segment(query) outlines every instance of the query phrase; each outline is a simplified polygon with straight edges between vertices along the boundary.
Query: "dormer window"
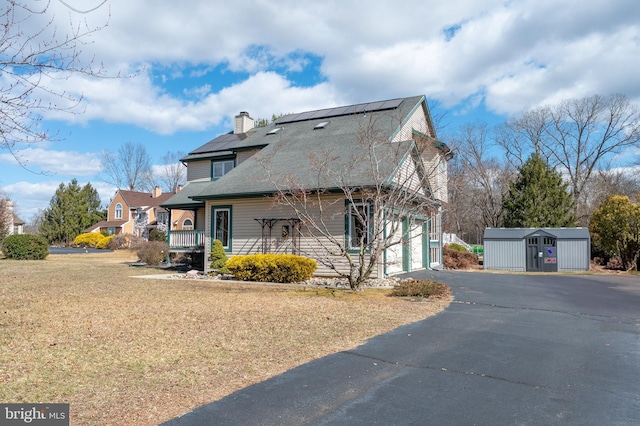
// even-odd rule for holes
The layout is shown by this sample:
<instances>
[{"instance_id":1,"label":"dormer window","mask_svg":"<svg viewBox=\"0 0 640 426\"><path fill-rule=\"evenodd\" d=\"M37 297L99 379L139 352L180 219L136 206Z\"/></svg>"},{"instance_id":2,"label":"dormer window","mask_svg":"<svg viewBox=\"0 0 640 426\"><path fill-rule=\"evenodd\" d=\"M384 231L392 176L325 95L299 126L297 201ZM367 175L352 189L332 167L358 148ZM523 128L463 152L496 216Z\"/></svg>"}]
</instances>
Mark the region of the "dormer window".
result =
<instances>
[{"instance_id":1,"label":"dormer window","mask_svg":"<svg viewBox=\"0 0 640 426\"><path fill-rule=\"evenodd\" d=\"M231 171L235 166L235 161L232 159L228 160L218 161L212 161L212 180L216 180L222 177Z\"/></svg>"}]
</instances>

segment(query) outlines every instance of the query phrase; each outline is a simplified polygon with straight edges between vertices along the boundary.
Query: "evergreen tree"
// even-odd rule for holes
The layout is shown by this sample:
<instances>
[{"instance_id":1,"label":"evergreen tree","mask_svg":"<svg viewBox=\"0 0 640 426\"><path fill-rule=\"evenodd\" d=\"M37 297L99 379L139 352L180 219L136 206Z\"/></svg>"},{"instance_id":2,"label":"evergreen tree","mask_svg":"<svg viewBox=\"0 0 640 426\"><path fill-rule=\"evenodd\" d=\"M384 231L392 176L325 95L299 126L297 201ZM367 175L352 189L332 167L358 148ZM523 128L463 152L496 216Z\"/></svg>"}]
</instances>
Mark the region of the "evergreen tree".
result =
<instances>
[{"instance_id":1,"label":"evergreen tree","mask_svg":"<svg viewBox=\"0 0 640 426\"><path fill-rule=\"evenodd\" d=\"M505 227L568 227L575 226L575 217L573 213L573 201L571 195L568 191L568 184L563 181L561 174L550 167L539 154L535 153L522 165L515 181L509 185L509 190L503 201L504 223Z\"/></svg>"},{"instance_id":2,"label":"evergreen tree","mask_svg":"<svg viewBox=\"0 0 640 426\"><path fill-rule=\"evenodd\" d=\"M100 199L96 190L88 182L83 188L78 185L77 180L73 179L66 187L62 182L52 198L49 207L43 211L43 222L40 228L40 233L46 238L49 243L63 242L68 243L87 228L105 218L104 212L100 210Z\"/></svg>"}]
</instances>

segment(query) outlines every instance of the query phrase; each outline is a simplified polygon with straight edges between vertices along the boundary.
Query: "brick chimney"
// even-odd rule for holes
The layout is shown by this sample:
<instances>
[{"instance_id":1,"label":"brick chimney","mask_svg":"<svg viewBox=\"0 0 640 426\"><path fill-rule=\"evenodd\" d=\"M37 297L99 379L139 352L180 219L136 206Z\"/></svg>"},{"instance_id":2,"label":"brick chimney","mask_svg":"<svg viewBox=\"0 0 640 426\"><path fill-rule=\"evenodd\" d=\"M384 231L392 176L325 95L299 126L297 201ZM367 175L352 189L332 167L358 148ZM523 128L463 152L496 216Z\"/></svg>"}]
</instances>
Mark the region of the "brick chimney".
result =
<instances>
[{"instance_id":1,"label":"brick chimney","mask_svg":"<svg viewBox=\"0 0 640 426\"><path fill-rule=\"evenodd\" d=\"M162 194L162 190L160 186L155 186L152 193L152 198L157 198Z\"/></svg>"},{"instance_id":2,"label":"brick chimney","mask_svg":"<svg viewBox=\"0 0 640 426\"><path fill-rule=\"evenodd\" d=\"M234 118L234 134L238 134L245 133L251 129L255 126L254 120L250 117L248 112L242 111Z\"/></svg>"}]
</instances>

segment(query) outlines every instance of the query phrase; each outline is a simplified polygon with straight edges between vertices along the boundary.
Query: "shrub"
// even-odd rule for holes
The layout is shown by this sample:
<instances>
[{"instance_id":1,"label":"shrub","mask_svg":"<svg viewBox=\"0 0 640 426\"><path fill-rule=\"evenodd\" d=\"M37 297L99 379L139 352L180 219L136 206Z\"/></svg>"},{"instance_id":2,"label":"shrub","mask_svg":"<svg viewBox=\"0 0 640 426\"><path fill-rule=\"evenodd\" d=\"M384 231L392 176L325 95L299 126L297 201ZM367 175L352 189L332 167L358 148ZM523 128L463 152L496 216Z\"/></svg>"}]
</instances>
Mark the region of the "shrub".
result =
<instances>
[{"instance_id":1,"label":"shrub","mask_svg":"<svg viewBox=\"0 0 640 426\"><path fill-rule=\"evenodd\" d=\"M167 241L167 237L166 233L160 230L156 229L153 229L149 232L149 236L148 240L151 241L156 241L165 242Z\"/></svg>"},{"instance_id":2,"label":"shrub","mask_svg":"<svg viewBox=\"0 0 640 426\"><path fill-rule=\"evenodd\" d=\"M410 279L403 281L392 289L390 296L397 297L421 297L425 298L434 297L444 297L451 294L451 289L448 285L432 280L420 280Z\"/></svg>"},{"instance_id":3,"label":"shrub","mask_svg":"<svg viewBox=\"0 0 640 426\"><path fill-rule=\"evenodd\" d=\"M165 261L168 253L168 245L164 242L155 241L151 241L143 244L137 249L137 254L141 262L143 262L149 265L157 265Z\"/></svg>"},{"instance_id":4,"label":"shrub","mask_svg":"<svg viewBox=\"0 0 640 426\"><path fill-rule=\"evenodd\" d=\"M444 265L446 269L469 269L480 264L478 258L475 254L466 251L462 252L452 249L447 244L444 248Z\"/></svg>"},{"instance_id":5,"label":"shrub","mask_svg":"<svg viewBox=\"0 0 640 426\"><path fill-rule=\"evenodd\" d=\"M111 236L106 236L101 239L96 245L96 248L99 249L107 249L109 246L112 239L115 238L115 235L109 235Z\"/></svg>"},{"instance_id":6,"label":"shrub","mask_svg":"<svg viewBox=\"0 0 640 426\"><path fill-rule=\"evenodd\" d=\"M49 253L47 241L42 237L38 235L24 234L19 234L17 235L10 235L3 239L2 244L2 250L6 257L11 259L30 260L41 260L46 258Z\"/></svg>"},{"instance_id":7,"label":"shrub","mask_svg":"<svg viewBox=\"0 0 640 426\"><path fill-rule=\"evenodd\" d=\"M99 241L104 238L102 234L93 232L87 232L89 233L84 233L77 236L74 240L74 245L78 247L84 247L82 248L90 247L95 248Z\"/></svg>"},{"instance_id":8,"label":"shrub","mask_svg":"<svg viewBox=\"0 0 640 426\"><path fill-rule=\"evenodd\" d=\"M312 277L317 267L317 262L311 259L301 256L286 254L254 254L256 255L235 256L229 259L226 265L227 269L238 279L246 281L254 281L287 283L304 281Z\"/></svg>"},{"instance_id":9,"label":"shrub","mask_svg":"<svg viewBox=\"0 0 640 426\"><path fill-rule=\"evenodd\" d=\"M468 251L465 247L460 244L454 243L452 243L447 245L450 249L461 252L468 252Z\"/></svg>"},{"instance_id":10,"label":"shrub","mask_svg":"<svg viewBox=\"0 0 640 426\"><path fill-rule=\"evenodd\" d=\"M219 273L227 273L229 272L226 266L228 259L221 241L217 239L215 239L212 245L211 252L211 261L210 268L214 270Z\"/></svg>"},{"instance_id":11,"label":"shrub","mask_svg":"<svg viewBox=\"0 0 640 426\"><path fill-rule=\"evenodd\" d=\"M117 234L113 236L108 243L107 248L111 250L117 250L130 247L129 246L129 241L126 235L124 234Z\"/></svg>"}]
</instances>

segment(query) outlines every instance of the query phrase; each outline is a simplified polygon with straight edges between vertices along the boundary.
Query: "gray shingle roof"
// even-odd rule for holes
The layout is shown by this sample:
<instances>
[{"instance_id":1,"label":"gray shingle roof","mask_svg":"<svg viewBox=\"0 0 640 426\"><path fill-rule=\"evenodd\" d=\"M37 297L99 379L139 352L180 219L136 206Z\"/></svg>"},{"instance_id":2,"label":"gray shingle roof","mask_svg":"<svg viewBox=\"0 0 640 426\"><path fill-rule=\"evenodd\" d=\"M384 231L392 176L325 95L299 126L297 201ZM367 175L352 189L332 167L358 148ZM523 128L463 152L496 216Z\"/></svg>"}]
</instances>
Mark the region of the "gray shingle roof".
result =
<instances>
[{"instance_id":1,"label":"gray shingle roof","mask_svg":"<svg viewBox=\"0 0 640 426\"><path fill-rule=\"evenodd\" d=\"M370 112L275 124L255 129L253 134L236 144L235 148L240 149L252 146L265 146L262 150L239 165L217 181L209 182L194 199L201 199L272 193L278 189L330 189L345 186L374 186L380 178L387 179L391 177L401 160L405 158L414 141L388 143L406 117L424 98L420 96L402 100L397 108ZM316 124L324 121L328 122L324 128L315 129ZM373 150L369 149L371 140L378 143ZM282 128L276 134L269 134L274 128Z\"/></svg>"},{"instance_id":2,"label":"gray shingle roof","mask_svg":"<svg viewBox=\"0 0 640 426\"><path fill-rule=\"evenodd\" d=\"M197 195L205 189L211 182L206 181L204 182L189 182L184 187L168 200L161 204L161 207L168 207L174 209L182 208L183 209L189 209L196 208L202 205L202 202L194 201L191 197Z\"/></svg>"},{"instance_id":3,"label":"gray shingle roof","mask_svg":"<svg viewBox=\"0 0 640 426\"><path fill-rule=\"evenodd\" d=\"M263 148L217 181L192 182L162 205L172 208L186 208L200 206L205 199L270 194L280 189L332 189L344 186L354 187L375 185L379 179L387 180L392 177L398 166L416 146L412 140L389 143L411 113L425 101L424 95L407 98L341 107L290 115L271 125L254 129L243 135L224 134L191 152L183 161L200 160L256 147ZM369 149L371 140L378 142L374 149ZM323 128L315 128L320 122L327 122ZM275 128L281 129L273 134Z\"/></svg>"}]
</instances>

